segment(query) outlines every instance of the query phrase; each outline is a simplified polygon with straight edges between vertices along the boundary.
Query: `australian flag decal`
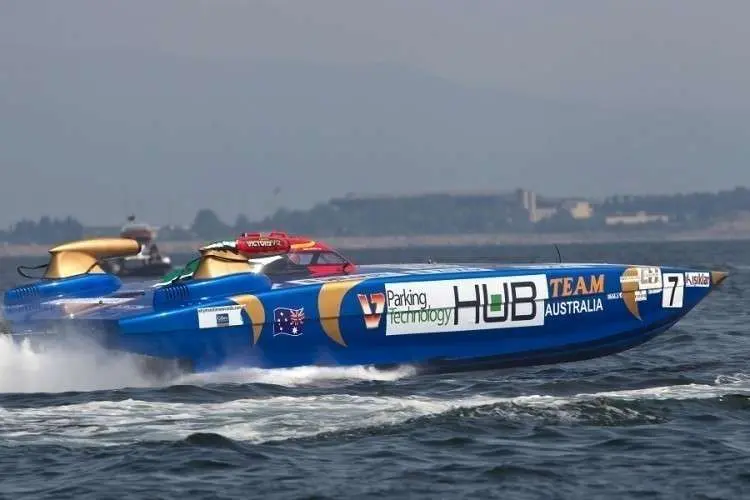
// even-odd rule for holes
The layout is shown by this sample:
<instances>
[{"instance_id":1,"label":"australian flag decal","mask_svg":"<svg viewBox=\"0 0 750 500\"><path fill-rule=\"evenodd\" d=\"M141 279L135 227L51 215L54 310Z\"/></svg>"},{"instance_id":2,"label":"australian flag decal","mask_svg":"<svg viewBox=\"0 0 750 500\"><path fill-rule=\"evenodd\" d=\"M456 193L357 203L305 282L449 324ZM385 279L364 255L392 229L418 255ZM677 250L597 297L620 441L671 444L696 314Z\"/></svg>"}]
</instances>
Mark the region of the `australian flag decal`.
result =
<instances>
[{"instance_id":1,"label":"australian flag decal","mask_svg":"<svg viewBox=\"0 0 750 500\"><path fill-rule=\"evenodd\" d=\"M304 320L304 308L297 309L285 308L274 308L274 325L273 336L282 335L298 336L302 334L302 327Z\"/></svg>"}]
</instances>

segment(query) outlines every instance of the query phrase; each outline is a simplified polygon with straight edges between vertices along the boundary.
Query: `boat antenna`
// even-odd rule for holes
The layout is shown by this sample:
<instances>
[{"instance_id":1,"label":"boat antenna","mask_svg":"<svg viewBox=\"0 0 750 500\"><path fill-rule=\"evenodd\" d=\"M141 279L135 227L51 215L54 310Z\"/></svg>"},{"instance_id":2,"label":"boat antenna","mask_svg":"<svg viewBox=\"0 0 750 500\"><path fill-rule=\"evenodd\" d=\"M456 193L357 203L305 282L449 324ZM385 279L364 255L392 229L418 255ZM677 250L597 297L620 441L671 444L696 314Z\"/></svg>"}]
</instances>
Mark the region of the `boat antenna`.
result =
<instances>
[{"instance_id":1,"label":"boat antenna","mask_svg":"<svg viewBox=\"0 0 750 500\"><path fill-rule=\"evenodd\" d=\"M553 244L555 249L556 249L557 254L558 258L558 263L562 263L561 253L560 252L559 248L557 244Z\"/></svg>"}]
</instances>

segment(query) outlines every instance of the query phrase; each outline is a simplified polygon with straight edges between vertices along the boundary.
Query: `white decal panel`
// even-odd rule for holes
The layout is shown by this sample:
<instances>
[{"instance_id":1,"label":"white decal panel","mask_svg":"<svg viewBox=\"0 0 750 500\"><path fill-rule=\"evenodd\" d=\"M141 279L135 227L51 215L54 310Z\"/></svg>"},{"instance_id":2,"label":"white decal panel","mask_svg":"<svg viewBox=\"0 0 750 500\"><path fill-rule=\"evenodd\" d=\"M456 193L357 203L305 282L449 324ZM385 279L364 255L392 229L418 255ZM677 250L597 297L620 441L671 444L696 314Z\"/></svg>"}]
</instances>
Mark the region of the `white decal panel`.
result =
<instances>
[{"instance_id":1,"label":"white decal panel","mask_svg":"<svg viewBox=\"0 0 750 500\"><path fill-rule=\"evenodd\" d=\"M436 281L425 281L401 283L390 283L385 285L386 335L417 334L540 326L544 324L544 301L549 298L546 275L539 275L498 277Z\"/></svg>"},{"instance_id":2,"label":"white decal panel","mask_svg":"<svg viewBox=\"0 0 750 500\"><path fill-rule=\"evenodd\" d=\"M663 273L664 287L662 298L662 307L667 308L682 308L683 304L684 288L685 282L683 273Z\"/></svg>"},{"instance_id":3,"label":"white decal panel","mask_svg":"<svg viewBox=\"0 0 750 500\"><path fill-rule=\"evenodd\" d=\"M648 301L648 294L652 294L653 291L640 290L636 290L634 293L635 301L637 302ZM607 300L623 300L623 292L612 292L607 294Z\"/></svg>"},{"instance_id":4,"label":"white decal panel","mask_svg":"<svg viewBox=\"0 0 750 500\"><path fill-rule=\"evenodd\" d=\"M711 280L710 273L706 272L685 272L685 286L690 287L710 287Z\"/></svg>"},{"instance_id":5,"label":"white decal panel","mask_svg":"<svg viewBox=\"0 0 750 500\"><path fill-rule=\"evenodd\" d=\"M638 270L639 290L658 290L662 289L662 273L660 267L639 267Z\"/></svg>"},{"instance_id":6,"label":"white decal panel","mask_svg":"<svg viewBox=\"0 0 750 500\"><path fill-rule=\"evenodd\" d=\"M233 305L231 306L226 306L203 308L197 310L199 328L201 329L222 327L243 325L244 323L242 316L242 305Z\"/></svg>"}]
</instances>

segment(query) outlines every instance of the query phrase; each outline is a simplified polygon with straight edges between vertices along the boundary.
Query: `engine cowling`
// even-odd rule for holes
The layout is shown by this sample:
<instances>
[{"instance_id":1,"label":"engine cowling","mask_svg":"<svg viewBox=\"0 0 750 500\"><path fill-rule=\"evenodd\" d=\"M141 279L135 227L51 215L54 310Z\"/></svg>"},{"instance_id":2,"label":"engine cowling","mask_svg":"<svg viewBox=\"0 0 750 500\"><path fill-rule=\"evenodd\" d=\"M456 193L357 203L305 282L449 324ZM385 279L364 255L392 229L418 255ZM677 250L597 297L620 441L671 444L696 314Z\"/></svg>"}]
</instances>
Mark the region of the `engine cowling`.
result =
<instances>
[{"instance_id":1,"label":"engine cowling","mask_svg":"<svg viewBox=\"0 0 750 500\"><path fill-rule=\"evenodd\" d=\"M98 238L69 242L49 249L50 257L43 277L34 283L18 286L7 290L4 295L4 303L5 307L22 306L33 307L43 301L63 297L93 297L110 294L118 290L122 284L119 278L104 271L98 263L101 259L138 254L141 248L140 244L135 240L126 238Z\"/></svg>"},{"instance_id":2,"label":"engine cowling","mask_svg":"<svg viewBox=\"0 0 750 500\"><path fill-rule=\"evenodd\" d=\"M158 309L170 308L180 304L184 304L214 298L245 294L253 294L268 291L272 286L270 279L264 275L252 273L237 273L209 279L190 280L183 282L177 282L160 287L155 290L153 296L153 308Z\"/></svg>"}]
</instances>

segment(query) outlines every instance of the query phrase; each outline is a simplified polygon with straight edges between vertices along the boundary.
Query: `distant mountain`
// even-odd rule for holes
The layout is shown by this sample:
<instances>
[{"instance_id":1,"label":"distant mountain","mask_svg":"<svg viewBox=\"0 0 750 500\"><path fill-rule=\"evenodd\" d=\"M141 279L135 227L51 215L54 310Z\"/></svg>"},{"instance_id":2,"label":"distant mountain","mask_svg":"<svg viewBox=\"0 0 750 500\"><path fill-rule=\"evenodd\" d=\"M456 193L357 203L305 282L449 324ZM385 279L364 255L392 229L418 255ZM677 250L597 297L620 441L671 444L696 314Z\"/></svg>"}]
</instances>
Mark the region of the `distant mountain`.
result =
<instances>
[{"instance_id":1,"label":"distant mountain","mask_svg":"<svg viewBox=\"0 0 750 500\"><path fill-rule=\"evenodd\" d=\"M505 193L435 193L418 196L353 196L328 200L305 210L279 209L272 215L261 220L252 220L240 214L233 223L228 223L210 209L199 209L190 225L185 227L170 225L158 227L160 241L207 241L231 238L245 232L277 230L320 237L400 237L451 235L455 237L470 234L501 235L521 235L563 233L589 234L595 232L627 239L627 235L660 234L664 236L681 232L703 232L701 237L720 234L744 238L750 227L750 188L738 187L732 190L642 196L620 195L597 202L537 197L532 193L521 190ZM44 216L38 222L25 219L0 232L0 248L5 244L51 244L83 238L113 236L120 233L120 226L84 226L72 217L61 219Z\"/></svg>"},{"instance_id":2,"label":"distant mountain","mask_svg":"<svg viewBox=\"0 0 750 500\"><path fill-rule=\"evenodd\" d=\"M645 193L710 190L750 183L750 126L744 115L703 115L672 110L602 109L579 103L553 102L496 91L466 87L399 66L324 66L293 62L240 63L208 61L134 52L40 52L24 60L14 60L0 47L0 168L13 179L0 184L0 227L26 216L69 212L88 224L113 223L134 210L146 219L188 224L199 207L212 206L223 219L232 220L241 212L256 220L280 207L299 208L352 191L402 194L455 187L505 190L518 186L556 195L596 196L618 192Z\"/></svg>"}]
</instances>

